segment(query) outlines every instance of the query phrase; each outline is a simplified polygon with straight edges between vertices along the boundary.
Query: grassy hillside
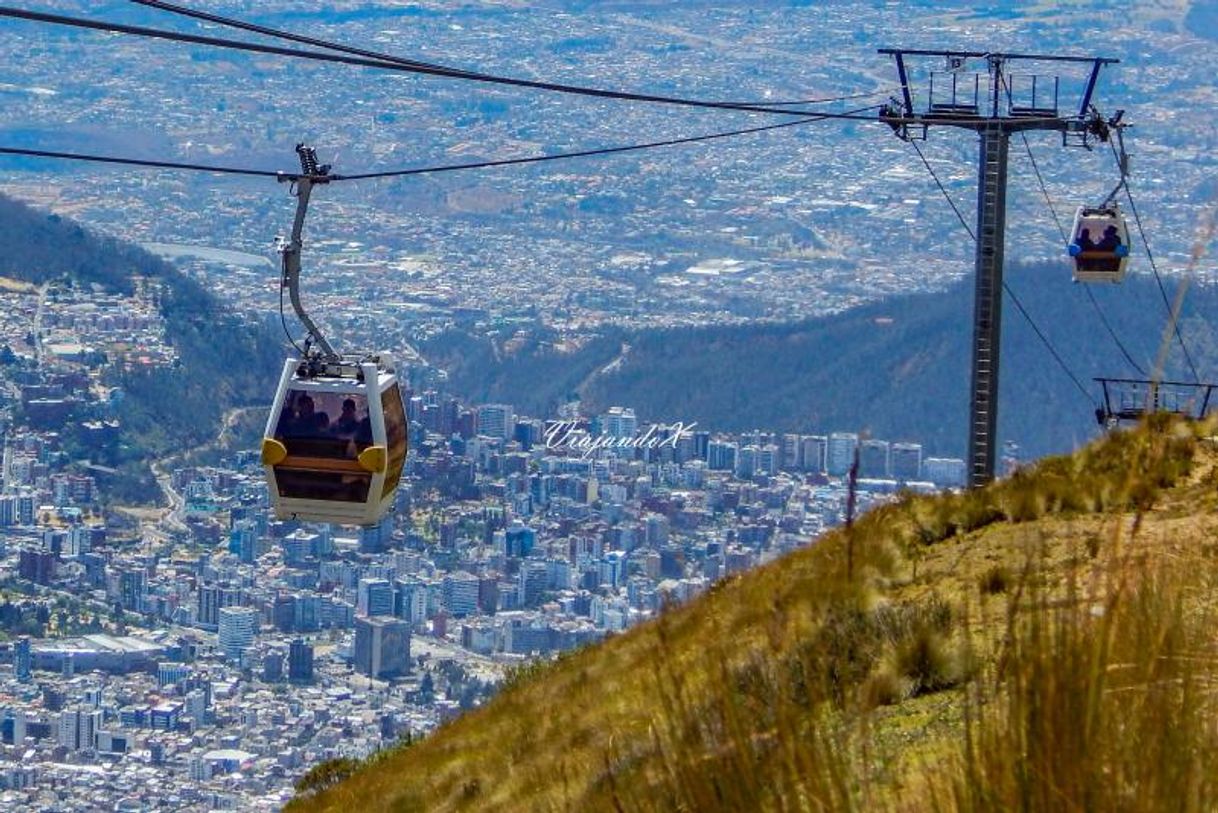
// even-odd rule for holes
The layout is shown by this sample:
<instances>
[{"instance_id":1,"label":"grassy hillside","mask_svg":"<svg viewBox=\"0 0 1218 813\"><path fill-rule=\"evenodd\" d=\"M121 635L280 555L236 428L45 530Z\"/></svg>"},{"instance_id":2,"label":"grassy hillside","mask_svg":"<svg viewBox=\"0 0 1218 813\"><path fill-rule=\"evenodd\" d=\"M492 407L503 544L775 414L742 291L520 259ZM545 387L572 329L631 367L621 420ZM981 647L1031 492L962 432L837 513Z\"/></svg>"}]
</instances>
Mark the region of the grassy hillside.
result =
<instances>
[{"instance_id":1,"label":"grassy hillside","mask_svg":"<svg viewBox=\"0 0 1218 813\"><path fill-rule=\"evenodd\" d=\"M1198 810L1218 808L1218 730L1214 723L1218 646L1212 635L1218 560L1218 447L1209 428L1158 420L1153 427L1111 436L1071 457L1053 458L981 492L902 500L767 567L726 581L698 600L617 638L522 674L489 704L450 723L422 741L384 753L340 782L352 765L325 764L305 778L289 811L890 810Z\"/></svg>"},{"instance_id":2,"label":"grassy hillside","mask_svg":"<svg viewBox=\"0 0 1218 813\"><path fill-rule=\"evenodd\" d=\"M618 404L631 406L648 420L696 421L703 428L725 431L769 430L799 432L869 429L875 437L922 440L934 454L964 455L973 297L970 278L940 293L898 297L805 323L668 330L611 330L574 352L556 350L553 337L537 330L523 341L506 330L493 350L487 337L447 336L423 349L428 358L448 369L455 390L478 400L511 402L530 414L545 414L576 389L591 410ZM1092 376L1135 376L1086 294L1094 296L1109 324L1142 368L1150 370L1166 320L1162 297L1153 279L1133 275L1121 287L1073 285L1069 270L1059 265L1008 268L1008 282L1094 400L1100 398ZM1097 434L1091 404L1059 366L1009 300L1003 322L1003 342L1000 437L1017 441L1031 457L1070 451ZM1182 328L1202 378L1209 381L1218 362L1218 324L1208 315L1218 311L1218 290L1192 287ZM1193 380L1177 348L1173 346L1167 376ZM612 366L625 344L629 350Z\"/></svg>"}]
</instances>

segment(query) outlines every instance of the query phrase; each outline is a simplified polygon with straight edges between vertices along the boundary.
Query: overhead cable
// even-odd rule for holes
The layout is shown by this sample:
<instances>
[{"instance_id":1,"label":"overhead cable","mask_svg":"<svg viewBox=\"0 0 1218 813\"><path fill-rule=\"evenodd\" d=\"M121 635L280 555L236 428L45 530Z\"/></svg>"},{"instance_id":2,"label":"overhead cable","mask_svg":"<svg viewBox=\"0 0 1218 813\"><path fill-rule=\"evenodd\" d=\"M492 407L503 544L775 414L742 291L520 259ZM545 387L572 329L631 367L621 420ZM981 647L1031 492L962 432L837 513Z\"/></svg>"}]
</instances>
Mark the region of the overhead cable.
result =
<instances>
[{"instance_id":1,"label":"overhead cable","mask_svg":"<svg viewBox=\"0 0 1218 813\"><path fill-rule=\"evenodd\" d=\"M26 10L0 6L0 16L64 26L153 38L213 47L374 68L391 71L432 75L617 100L663 104L686 107L759 113L796 117L816 116L823 118L877 122L877 117L846 113L835 113L804 109L790 109L760 105L710 101L603 89L464 72L405 61L389 61L326 51L303 50L165 30Z\"/></svg>"},{"instance_id":2,"label":"overhead cable","mask_svg":"<svg viewBox=\"0 0 1218 813\"><path fill-rule=\"evenodd\" d=\"M517 79L443 65L418 61L272 28L242 20L210 13L162 0L130 0L136 4L203 21L301 44L403 66L414 67L433 75L484 82L520 84L541 89L580 94L593 90L600 94L599 90L580 86ZM890 94L900 86L828 97L780 101L765 100L712 102L716 105L724 105L731 109L742 107L762 107L766 108L835 103ZM648 97L648 100L657 101L665 97Z\"/></svg>"},{"instance_id":3,"label":"overhead cable","mask_svg":"<svg viewBox=\"0 0 1218 813\"><path fill-rule=\"evenodd\" d=\"M1026 133L1020 133L1030 163L1049 212L1057 228L1064 247L1068 246L1071 240L1060 218L1031 148ZM1083 285L1083 290L1105 329L1129 365L1141 376L1146 377L1144 369L1136 362L1109 322L1094 294L1090 285Z\"/></svg>"},{"instance_id":4,"label":"overhead cable","mask_svg":"<svg viewBox=\"0 0 1218 813\"><path fill-rule=\"evenodd\" d=\"M915 140L911 139L908 142L914 149L936 185L955 214L962 227L969 235L971 240L976 241L975 233L940 180Z\"/></svg>"},{"instance_id":5,"label":"overhead cable","mask_svg":"<svg viewBox=\"0 0 1218 813\"><path fill-rule=\"evenodd\" d=\"M599 148L565 153L508 159L501 159L433 167L425 167L332 176L336 180L358 180L432 174L453 171L526 164L582 157L613 154L714 140L802 125L822 120L818 115L791 121L716 133L623 146Z\"/></svg>"},{"instance_id":6,"label":"overhead cable","mask_svg":"<svg viewBox=\"0 0 1218 813\"><path fill-rule=\"evenodd\" d=\"M338 182L442 173L466 170L528 164L645 150L728 138L808 124L823 120L819 115L780 123L657 141L517 158L428 166L350 174L332 174L327 176L328 180ZM288 180L300 177L298 173L131 158L125 157L0 146L0 155L7 155L68 160L141 167L272 178Z\"/></svg>"},{"instance_id":7,"label":"overhead cable","mask_svg":"<svg viewBox=\"0 0 1218 813\"><path fill-rule=\"evenodd\" d=\"M0 146L0 155L7 155L51 159L58 159L141 167L204 172L209 173L277 178L282 177L292 177L285 173L255 169L142 159L102 155L21 148Z\"/></svg>"},{"instance_id":8,"label":"overhead cable","mask_svg":"<svg viewBox=\"0 0 1218 813\"><path fill-rule=\"evenodd\" d=\"M1093 398L1082 383L1062 357L1047 336L1041 329L1011 287L1004 279L1002 285L1004 290L1053 358L1074 384L1089 404L1093 404ZM914 140L908 141L914 148L931 177L955 213L962 226L975 243L976 238L974 232L955 203Z\"/></svg>"},{"instance_id":9,"label":"overhead cable","mask_svg":"<svg viewBox=\"0 0 1218 813\"><path fill-rule=\"evenodd\" d=\"M1141 238L1142 243L1169 319L1169 329L1174 335L1196 383L1202 382L1179 327L1179 319L1183 302L1183 291L1187 289L1188 276L1181 283L1181 295L1177 297L1175 306L1170 302L1136 204L1134 200L1128 179L1123 170L1123 163L1117 151L1116 144L1112 144L1113 155L1122 171L1126 196Z\"/></svg>"}]
</instances>

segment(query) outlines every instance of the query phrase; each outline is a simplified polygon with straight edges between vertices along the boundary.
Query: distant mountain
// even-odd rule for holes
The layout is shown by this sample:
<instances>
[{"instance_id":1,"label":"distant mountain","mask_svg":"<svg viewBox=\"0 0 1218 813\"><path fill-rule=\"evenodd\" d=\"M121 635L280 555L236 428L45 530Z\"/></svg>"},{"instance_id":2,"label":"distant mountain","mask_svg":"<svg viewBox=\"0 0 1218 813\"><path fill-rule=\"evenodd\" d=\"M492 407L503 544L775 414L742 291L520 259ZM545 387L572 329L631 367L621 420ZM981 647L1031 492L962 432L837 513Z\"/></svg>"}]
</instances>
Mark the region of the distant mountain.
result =
<instances>
[{"instance_id":1,"label":"distant mountain","mask_svg":"<svg viewBox=\"0 0 1218 813\"><path fill-rule=\"evenodd\" d=\"M1218 40L1218 0L1193 0L1185 19L1185 26L1194 35L1211 40Z\"/></svg>"},{"instance_id":2,"label":"distant mountain","mask_svg":"<svg viewBox=\"0 0 1218 813\"><path fill-rule=\"evenodd\" d=\"M110 292L132 293L134 276L158 279L164 287L161 303L168 339L179 355L177 367L125 373L110 368L105 375L106 383L122 388L125 396L119 413L123 440L112 449L79 449L96 463L123 468L131 481L147 483L149 458L192 447L215 436L224 411L236 406L270 403L283 355L277 338L266 325L242 321L213 294L169 264L138 247L93 233L66 218L37 210L0 195L0 276L37 283L61 279L84 285L94 284Z\"/></svg>"},{"instance_id":3,"label":"distant mountain","mask_svg":"<svg viewBox=\"0 0 1218 813\"><path fill-rule=\"evenodd\" d=\"M634 407L643 419L697 421L702 428L729 431L760 429L807 432L867 430L879 438L920 440L931 454L964 455L972 323L972 281L970 276L942 293L897 297L829 317L795 324L638 331L610 330L573 353L554 348L557 338L540 329L488 339L460 333L439 337L422 350L427 357L447 368L454 388L476 400L505 401L527 413L544 416L575 391L593 411L617 404ZM1097 432L1093 411L1100 396L1092 376L1138 376L1108 333L1082 285L1072 284L1068 267L1038 266L1008 268L1007 282L1088 393L1085 397L1049 353L1008 298L1004 309L1000 437L1018 442L1026 454L1038 456L1073 449ZM1092 286L1090 290L1116 334L1143 370L1151 369L1167 318L1156 282L1138 274L1119 286ZM1194 286L1187 298L1182 330L1202 378L1212 379L1218 360L1218 337L1211 314L1218 313L1218 292ZM1168 378L1193 380L1174 342L1168 358ZM1167 293L1174 294L1176 279L1166 279Z\"/></svg>"}]
</instances>

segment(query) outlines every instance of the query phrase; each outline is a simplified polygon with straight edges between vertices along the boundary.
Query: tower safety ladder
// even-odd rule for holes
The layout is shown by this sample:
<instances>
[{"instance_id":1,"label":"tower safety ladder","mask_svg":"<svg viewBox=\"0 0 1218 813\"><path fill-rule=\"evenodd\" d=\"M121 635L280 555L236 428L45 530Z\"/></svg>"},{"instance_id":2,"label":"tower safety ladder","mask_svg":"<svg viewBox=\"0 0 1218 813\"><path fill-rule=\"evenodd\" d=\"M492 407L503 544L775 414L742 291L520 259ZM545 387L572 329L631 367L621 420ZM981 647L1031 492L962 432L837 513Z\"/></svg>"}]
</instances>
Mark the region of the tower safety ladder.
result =
<instances>
[{"instance_id":1,"label":"tower safety ladder","mask_svg":"<svg viewBox=\"0 0 1218 813\"><path fill-rule=\"evenodd\" d=\"M975 266L975 294L969 447L969 485L974 487L983 485L993 478L997 420L1001 325L1001 298L1003 294L1003 265L1009 131L999 123L981 129L980 136L977 236Z\"/></svg>"}]
</instances>

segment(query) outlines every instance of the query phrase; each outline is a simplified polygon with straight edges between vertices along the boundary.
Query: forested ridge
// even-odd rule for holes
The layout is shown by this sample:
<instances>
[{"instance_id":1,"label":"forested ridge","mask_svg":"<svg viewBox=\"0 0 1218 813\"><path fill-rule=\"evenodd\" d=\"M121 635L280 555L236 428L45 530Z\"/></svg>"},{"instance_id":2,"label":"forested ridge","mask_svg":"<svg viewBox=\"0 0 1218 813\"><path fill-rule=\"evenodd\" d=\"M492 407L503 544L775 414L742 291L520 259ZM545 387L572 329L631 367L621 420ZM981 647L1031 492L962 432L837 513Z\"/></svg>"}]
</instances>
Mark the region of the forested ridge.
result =
<instances>
[{"instance_id":1,"label":"forested ridge","mask_svg":"<svg viewBox=\"0 0 1218 813\"><path fill-rule=\"evenodd\" d=\"M423 350L430 360L447 368L454 389L479 401L507 401L526 414L544 415L577 390L589 411L624 404L649 420L697 421L702 428L726 431L761 429L791 432L870 431L874 437L921 440L933 454L963 455L968 398L973 296L971 275L942 292L895 297L828 317L798 323L631 331L612 327L574 353L554 349L558 337L540 327L490 338L458 330L434 339ZM1069 450L1096 434L1094 411L1100 396L1092 377L1139 377L1108 332L1082 285L1072 283L1068 266L1058 264L1010 267L1005 278L1085 390L1085 395L1053 358L1008 297L1004 309L1001 371L1000 438L1019 442L1025 454L1037 456ZM1091 286L1091 291L1113 331L1144 372L1152 368L1168 318L1154 278L1134 273L1121 285ZM1218 361L1218 340L1211 314L1218 313L1218 291L1193 284L1187 298L1181 328L1201 378L1209 380ZM1168 358L1168 378L1193 380L1177 344L1173 342ZM626 346L626 353L610 372L601 372ZM1177 277L1164 280L1168 296L1174 295Z\"/></svg>"},{"instance_id":2,"label":"forested ridge","mask_svg":"<svg viewBox=\"0 0 1218 813\"><path fill-rule=\"evenodd\" d=\"M0 276L38 284L57 280L79 285L97 285L109 292L132 294L135 277L146 277L162 282L161 304L168 339L179 355L176 367L126 372L111 367L102 376L107 383L121 388L124 395L119 414L123 439L115 448L79 450L99 464L122 467L128 481L148 483L148 462L154 457L190 447L215 436L223 413L230 407L262 403L270 399L283 353L280 341L266 325L242 320L204 287L168 263L134 245L92 232L69 220L0 195ZM94 417L83 407L76 418ZM71 427L65 427L71 444Z\"/></svg>"}]
</instances>

